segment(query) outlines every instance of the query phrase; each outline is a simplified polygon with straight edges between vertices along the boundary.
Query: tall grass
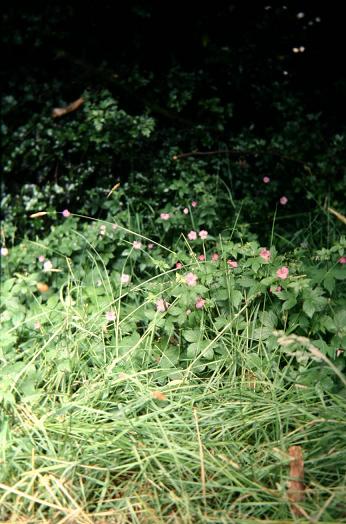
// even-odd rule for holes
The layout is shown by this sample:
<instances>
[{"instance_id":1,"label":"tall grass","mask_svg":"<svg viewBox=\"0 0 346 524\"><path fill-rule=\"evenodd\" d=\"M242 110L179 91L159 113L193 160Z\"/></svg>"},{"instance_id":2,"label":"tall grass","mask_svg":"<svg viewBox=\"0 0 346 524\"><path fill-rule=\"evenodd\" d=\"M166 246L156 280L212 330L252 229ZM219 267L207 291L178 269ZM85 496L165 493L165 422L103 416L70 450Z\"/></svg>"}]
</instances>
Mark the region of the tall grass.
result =
<instances>
[{"instance_id":1,"label":"tall grass","mask_svg":"<svg viewBox=\"0 0 346 524\"><path fill-rule=\"evenodd\" d=\"M72 269L59 295L65 309L49 311L50 322L43 334L43 342L34 335L19 358L27 364L20 375L38 374L41 382L41 395L34 392L28 401L19 401L14 380L12 395L5 404L1 417L0 447L1 453L0 522L77 524L106 523L187 523L288 523L297 520L290 507L287 490L290 474L288 449L295 444L301 446L304 452L306 492L304 501L300 503L301 515L300 522L326 524L346 521L346 423L345 390L335 393L322 392L313 385L296 384L290 377L279 350L269 353L260 339L254 340L252 335L257 314L256 307L249 302L244 306L248 327L246 338L232 329L232 321L223 331L208 329L207 337L213 345L217 340L227 350L225 355L213 358L213 371L200 372L200 354L184 368L161 355L156 361L150 358L155 344L156 316L132 344L123 346L122 322L137 322L141 312L141 302L128 313L124 304L125 290L114 296L105 265L90 245L90 277L96 290L95 274L107 293L107 298L99 301L97 312L89 315L85 306L85 283L74 274ZM111 343L104 335L104 312L112 306L117 312ZM147 280L136 287L135 292L146 294ZM138 366L139 348L142 355L142 365ZM58 368L51 363L56 357L60 363Z\"/></svg>"}]
</instances>

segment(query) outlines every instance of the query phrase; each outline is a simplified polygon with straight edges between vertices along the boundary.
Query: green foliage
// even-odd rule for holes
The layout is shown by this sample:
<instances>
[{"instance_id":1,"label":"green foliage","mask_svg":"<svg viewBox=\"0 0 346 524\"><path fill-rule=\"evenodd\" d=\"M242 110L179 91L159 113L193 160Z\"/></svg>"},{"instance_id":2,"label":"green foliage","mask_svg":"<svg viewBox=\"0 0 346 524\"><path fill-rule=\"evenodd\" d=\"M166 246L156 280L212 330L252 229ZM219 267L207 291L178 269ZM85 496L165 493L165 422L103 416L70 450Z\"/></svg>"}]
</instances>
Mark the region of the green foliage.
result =
<instances>
[{"instance_id":1,"label":"green foliage","mask_svg":"<svg viewBox=\"0 0 346 524\"><path fill-rule=\"evenodd\" d=\"M1 450L4 463L0 481L6 497L0 508L4 517L22 512L54 518L71 511L69 500L58 490L52 503L46 481L35 481L35 510L29 507L30 502L9 489L14 481L20 484L20 492L29 486L32 461L59 482L60 475L69 476L69 492L78 503L88 491L86 508L94 520L98 517L94 506L116 515L124 513L122 493L100 504L100 494L113 490L115 479L123 491L133 490L135 501L150 480L150 485L171 486L183 497L187 485L179 486L183 474L201 489L199 437L213 456L204 462L208 478L214 477L213 497L207 498L204 514L229 516L228 505L238 497L225 491L225 484L246 490L253 486L251 498L262 501L263 517L288 518L286 482L289 477L287 450L291 445L304 445L306 480L313 486L303 508L316 513L333 490L336 502L328 508L329 518L339 519L345 488L339 477L344 472L344 379L346 341L345 278L345 237L326 248L313 252L300 247L282 254L271 244L269 254L245 229L228 228L221 235L199 234L205 219L203 204L187 204L189 214L168 207L169 219L153 217L149 222L120 208L121 193L115 193L119 206L115 221L55 215L49 217L53 225L50 234L34 241L25 240L2 255L1 335ZM146 505L161 523L167 520L169 500L150 496ZM189 502L193 492L189 486L188 511L198 522L201 504ZM180 515L187 504L177 501L174 510ZM241 509L248 516L254 506L242 502ZM333 447L324 437L333 432ZM195 223L196 239L188 239ZM192 421L199 425L197 440ZM85 477L84 468L93 472Z\"/></svg>"},{"instance_id":2,"label":"green foliage","mask_svg":"<svg viewBox=\"0 0 346 524\"><path fill-rule=\"evenodd\" d=\"M27 226L24 220L26 215L38 209L48 211L55 210L61 206L66 207L71 204L78 206L81 213L87 210L97 212L108 191L114 184L112 173L114 163L121 158L124 151L127 159L135 155L143 142L149 138L154 128L154 120L147 115L131 116L119 108L117 103L107 90L91 96L87 93L83 94L85 102L79 113L68 119L62 120L53 120L47 107L44 113L36 114L12 133L6 136L4 142L4 171L10 183L13 176L24 181L31 177L31 183L20 184L17 195L13 198L10 193L10 187L5 187L3 192L2 209L6 216L6 221L20 229ZM91 183L96 176L98 180L98 186L91 189ZM8 106L16 105L12 97L7 97Z\"/></svg>"},{"instance_id":3,"label":"green foliage","mask_svg":"<svg viewBox=\"0 0 346 524\"><path fill-rule=\"evenodd\" d=\"M168 212L172 206L184 205L192 197L203 198L205 227L220 227L231 213L256 224L252 227L260 233L266 229L262 215L274 215L276 205L290 218L289 225L278 222L276 230L283 235L289 226L293 231L302 227L309 211L311 221L327 200L329 206L342 210L340 198L344 185L344 136L338 133L326 142L323 128L318 115L307 120L297 98L289 96L285 102L277 103L278 123L268 134L259 136L252 130L241 130L230 139L226 130L222 141L216 141L207 120L191 133L181 129L164 130L156 125L149 106L142 115L133 116L124 110L109 91L84 93L85 103L78 111L60 119L52 120L48 106L14 129L5 133L3 162L5 174L2 196L2 211L9 237L16 230L20 237L23 231L32 235L42 231L35 229L37 223L27 222L26 217L37 210L56 211L69 207L83 214L105 217L104 210L111 210L113 205L106 197L117 181L124 189L122 203L124 207L135 206L135 210L145 214L151 208L159 206ZM181 150L193 150L197 147L216 148L210 156L176 157ZM5 120L9 119L16 105L12 96L5 98ZM205 101L208 115L215 114L217 104L222 104L215 99L212 106ZM285 207L278 202L283 195L289 200ZM217 112L217 121L221 122L223 117ZM215 208L217 200L220 204L217 214ZM270 183L262 182L266 176Z\"/></svg>"},{"instance_id":4,"label":"green foliage","mask_svg":"<svg viewBox=\"0 0 346 524\"><path fill-rule=\"evenodd\" d=\"M55 226L49 236L39 241L22 243L3 258L3 276L8 275L3 288L2 338L4 342L3 358L10 363L15 358L14 347L24 348L42 336L45 331L56 331L71 316L82 310L82 325L105 330L104 343L114 355L122 355L123 366L131 356L132 366L138 369L154 365L157 359L166 358L166 351L175 352L174 365L184 368L197 361L199 372L213 368L215 355L226 355L229 335L241 339L249 338L249 346L254 352L259 342L271 353L278 348L275 332L281 330L310 338L331 359L344 364L343 353L346 349L346 341L343 324L346 274L341 260L346 250L344 237L331 248L317 253L312 257L302 248L284 256L278 254L272 245L268 259L264 257L257 241L244 238L240 241L233 240L227 231L217 239L209 233L198 233L198 223L205 224L204 207L198 204L188 208L188 214L168 209L168 219L157 218L153 238L150 231L131 231L125 221L126 212L118 212L116 224L105 221L86 222L72 216ZM115 334L105 321L106 311L114 311L117 321ZM136 351L127 351L122 339L133 341L137 336ZM164 238L177 238L171 249L164 248ZM279 270L286 267L289 274L282 277ZM197 233L190 229L189 220L197 226ZM40 323L40 329L35 333L35 321ZM123 274L129 280L122 283ZM52 344L57 345L58 336ZM181 230L185 220L185 231Z\"/></svg>"},{"instance_id":5,"label":"green foliage","mask_svg":"<svg viewBox=\"0 0 346 524\"><path fill-rule=\"evenodd\" d=\"M253 5L249 16L247 5L188 6L171 10L166 27L167 6L130 2L111 7L111 3L84 9L52 3L18 9L12 4L5 9L4 44L11 61L5 59L1 121L4 178L1 183L0 422L0 521L19 521L24 516L39 522L186 522L287 522L293 515L288 496L290 446L302 446L305 463L305 499L298 503L308 521L340 522L345 513L346 240L344 235L345 127L339 108L344 81L323 65L318 40L335 53L338 47L318 38L319 13L296 16L291 7ZM82 95L84 103L75 111L53 119L52 107L63 107ZM313 77L320 68L330 87ZM308 52L291 53L298 40Z\"/></svg>"}]
</instances>

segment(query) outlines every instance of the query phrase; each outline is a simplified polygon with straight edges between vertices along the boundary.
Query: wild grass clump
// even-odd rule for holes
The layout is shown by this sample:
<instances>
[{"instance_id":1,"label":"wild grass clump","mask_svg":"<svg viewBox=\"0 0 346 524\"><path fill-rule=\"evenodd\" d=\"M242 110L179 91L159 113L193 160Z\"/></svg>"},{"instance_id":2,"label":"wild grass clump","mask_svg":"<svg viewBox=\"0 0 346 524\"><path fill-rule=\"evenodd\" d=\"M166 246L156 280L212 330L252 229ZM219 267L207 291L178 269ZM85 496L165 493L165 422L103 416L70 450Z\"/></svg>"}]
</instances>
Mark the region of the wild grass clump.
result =
<instances>
[{"instance_id":1,"label":"wild grass clump","mask_svg":"<svg viewBox=\"0 0 346 524\"><path fill-rule=\"evenodd\" d=\"M130 224L94 220L88 223L65 210L62 214L64 221L44 240L25 241L3 256L2 360L0 394L1 404L1 442L0 518L14 522L111 523L286 522L301 516L304 522L341 522L345 515L346 433L344 358L345 336L345 238L336 239L329 247L311 252L303 246L284 252L276 248L274 229L265 246L253 238L238 237L235 229L214 235L197 223L167 244L157 235L144 235L142 229L130 229ZM292 480L290 451L293 445L301 447L304 464L304 491L295 505L288 489ZM171 217L161 218L164 229Z\"/></svg>"}]
</instances>

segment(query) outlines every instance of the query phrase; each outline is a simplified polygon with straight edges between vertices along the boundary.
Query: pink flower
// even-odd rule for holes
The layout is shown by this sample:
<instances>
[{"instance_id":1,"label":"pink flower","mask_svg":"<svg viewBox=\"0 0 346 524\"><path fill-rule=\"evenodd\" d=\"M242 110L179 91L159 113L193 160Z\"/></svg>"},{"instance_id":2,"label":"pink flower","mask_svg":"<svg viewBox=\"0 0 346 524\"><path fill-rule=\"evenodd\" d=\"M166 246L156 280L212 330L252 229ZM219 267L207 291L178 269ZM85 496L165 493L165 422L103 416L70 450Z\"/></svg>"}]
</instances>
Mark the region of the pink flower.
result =
<instances>
[{"instance_id":1,"label":"pink flower","mask_svg":"<svg viewBox=\"0 0 346 524\"><path fill-rule=\"evenodd\" d=\"M264 176L263 178L263 182L266 184L268 184L270 182L270 178L268 176Z\"/></svg>"},{"instance_id":2,"label":"pink flower","mask_svg":"<svg viewBox=\"0 0 346 524\"><path fill-rule=\"evenodd\" d=\"M169 305L166 301L162 299L158 299L156 302L156 309L157 311L162 313L166 311L169 306Z\"/></svg>"},{"instance_id":3,"label":"pink flower","mask_svg":"<svg viewBox=\"0 0 346 524\"><path fill-rule=\"evenodd\" d=\"M110 310L111 311L107 311L105 315L106 316L106 320L109 322L115 321L116 317L116 313L114 311Z\"/></svg>"},{"instance_id":4,"label":"pink flower","mask_svg":"<svg viewBox=\"0 0 346 524\"><path fill-rule=\"evenodd\" d=\"M197 208L197 201L192 201L191 204L191 206L195 208L196 206Z\"/></svg>"},{"instance_id":5,"label":"pink flower","mask_svg":"<svg viewBox=\"0 0 346 524\"><path fill-rule=\"evenodd\" d=\"M341 264L346 264L346 256L341 256L343 257L339 258L338 262Z\"/></svg>"},{"instance_id":6,"label":"pink flower","mask_svg":"<svg viewBox=\"0 0 346 524\"><path fill-rule=\"evenodd\" d=\"M201 261L205 261L205 256L206 255L202 254L198 256L198 259Z\"/></svg>"},{"instance_id":7,"label":"pink flower","mask_svg":"<svg viewBox=\"0 0 346 524\"><path fill-rule=\"evenodd\" d=\"M177 262L175 266L177 270L178 269L181 269L183 266L181 262Z\"/></svg>"},{"instance_id":8,"label":"pink flower","mask_svg":"<svg viewBox=\"0 0 346 524\"><path fill-rule=\"evenodd\" d=\"M41 255L38 257L38 261L42 263L45 261L45 256L44 255Z\"/></svg>"},{"instance_id":9,"label":"pink flower","mask_svg":"<svg viewBox=\"0 0 346 524\"><path fill-rule=\"evenodd\" d=\"M206 300L200 297L198 297L195 304L196 309L202 309L204 307Z\"/></svg>"},{"instance_id":10,"label":"pink flower","mask_svg":"<svg viewBox=\"0 0 346 524\"><path fill-rule=\"evenodd\" d=\"M277 270L276 274L279 278L284 280L288 277L289 273L289 270L285 265Z\"/></svg>"},{"instance_id":11,"label":"pink flower","mask_svg":"<svg viewBox=\"0 0 346 524\"><path fill-rule=\"evenodd\" d=\"M62 215L64 218L68 218L71 214L69 210L67 209L66 209L62 211Z\"/></svg>"},{"instance_id":12,"label":"pink flower","mask_svg":"<svg viewBox=\"0 0 346 524\"><path fill-rule=\"evenodd\" d=\"M120 278L120 282L125 285L129 283L131 279L130 275L123 273Z\"/></svg>"},{"instance_id":13,"label":"pink flower","mask_svg":"<svg viewBox=\"0 0 346 524\"><path fill-rule=\"evenodd\" d=\"M197 282L198 278L196 275L191 272L189 272L185 277L185 281L188 286L195 286Z\"/></svg>"},{"instance_id":14,"label":"pink flower","mask_svg":"<svg viewBox=\"0 0 346 524\"><path fill-rule=\"evenodd\" d=\"M259 256L263 258L264 261L269 262L271 256L271 252L265 248L262 248L260 251L260 252Z\"/></svg>"},{"instance_id":15,"label":"pink flower","mask_svg":"<svg viewBox=\"0 0 346 524\"><path fill-rule=\"evenodd\" d=\"M186 216L189 212L189 209L188 208L184 208L183 211L183 212Z\"/></svg>"},{"instance_id":16,"label":"pink flower","mask_svg":"<svg viewBox=\"0 0 346 524\"><path fill-rule=\"evenodd\" d=\"M270 291L271 293L276 292L280 292L282 291L282 287L279 285L280 286L272 287L271 286Z\"/></svg>"},{"instance_id":17,"label":"pink flower","mask_svg":"<svg viewBox=\"0 0 346 524\"><path fill-rule=\"evenodd\" d=\"M143 244L139 241L135 240L132 245L133 247L133 249L137 250L141 249L142 245Z\"/></svg>"},{"instance_id":18,"label":"pink flower","mask_svg":"<svg viewBox=\"0 0 346 524\"><path fill-rule=\"evenodd\" d=\"M3 256L8 256L9 252L8 248L4 247L1 247L0 252L2 257Z\"/></svg>"},{"instance_id":19,"label":"pink flower","mask_svg":"<svg viewBox=\"0 0 346 524\"><path fill-rule=\"evenodd\" d=\"M271 286L269 289L270 292L273 293L280 293L281 290L282 292L282 287L280 286Z\"/></svg>"},{"instance_id":20,"label":"pink flower","mask_svg":"<svg viewBox=\"0 0 346 524\"><path fill-rule=\"evenodd\" d=\"M286 196L282 196L279 201L280 201L281 206L282 205L286 205L288 201L288 198Z\"/></svg>"},{"instance_id":21,"label":"pink flower","mask_svg":"<svg viewBox=\"0 0 346 524\"><path fill-rule=\"evenodd\" d=\"M228 261L227 259L227 263L230 267L234 268L237 268L238 267L238 263L237 262L230 259Z\"/></svg>"},{"instance_id":22,"label":"pink flower","mask_svg":"<svg viewBox=\"0 0 346 524\"><path fill-rule=\"evenodd\" d=\"M112 224L112 228L113 230L117 229L118 225L116 224Z\"/></svg>"},{"instance_id":23,"label":"pink flower","mask_svg":"<svg viewBox=\"0 0 346 524\"><path fill-rule=\"evenodd\" d=\"M164 220L168 220L170 218L170 214L168 213L161 213L160 216L161 219Z\"/></svg>"},{"instance_id":24,"label":"pink flower","mask_svg":"<svg viewBox=\"0 0 346 524\"><path fill-rule=\"evenodd\" d=\"M218 261L219 257L220 256L216 253L215 253L211 256L211 260L214 262Z\"/></svg>"},{"instance_id":25,"label":"pink flower","mask_svg":"<svg viewBox=\"0 0 346 524\"><path fill-rule=\"evenodd\" d=\"M204 230L200 230L202 231L199 231L199 237L204 240L205 239L206 239L208 235L208 231Z\"/></svg>"},{"instance_id":26,"label":"pink flower","mask_svg":"<svg viewBox=\"0 0 346 524\"><path fill-rule=\"evenodd\" d=\"M38 321L37 320L34 324L34 328L37 330L40 330L41 328L41 323Z\"/></svg>"},{"instance_id":27,"label":"pink flower","mask_svg":"<svg viewBox=\"0 0 346 524\"><path fill-rule=\"evenodd\" d=\"M187 236L188 236L188 239L191 240L196 240L197 236L197 233L194 231L190 231Z\"/></svg>"},{"instance_id":28,"label":"pink flower","mask_svg":"<svg viewBox=\"0 0 346 524\"><path fill-rule=\"evenodd\" d=\"M152 250L154 248L154 244L153 243L149 243L147 246L149 250Z\"/></svg>"}]
</instances>

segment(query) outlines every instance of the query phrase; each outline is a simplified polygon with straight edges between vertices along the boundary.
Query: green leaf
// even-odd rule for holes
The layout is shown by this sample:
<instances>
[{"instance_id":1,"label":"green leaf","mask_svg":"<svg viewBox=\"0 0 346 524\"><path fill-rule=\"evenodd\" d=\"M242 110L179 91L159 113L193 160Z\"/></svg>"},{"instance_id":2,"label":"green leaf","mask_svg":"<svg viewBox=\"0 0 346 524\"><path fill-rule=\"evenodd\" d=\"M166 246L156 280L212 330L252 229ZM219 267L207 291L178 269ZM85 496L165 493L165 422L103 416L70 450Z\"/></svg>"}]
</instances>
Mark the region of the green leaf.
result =
<instances>
[{"instance_id":1,"label":"green leaf","mask_svg":"<svg viewBox=\"0 0 346 524\"><path fill-rule=\"evenodd\" d=\"M339 336L343 336L346 335L346 310L344 309L338 312L334 317L334 321L336 326L337 332Z\"/></svg>"},{"instance_id":2,"label":"green leaf","mask_svg":"<svg viewBox=\"0 0 346 524\"><path fill-rule=\"evenodd\" d=\"M273 328L268 326L262 326L260 327L255 329L253 333L252 338L255 340L265 340L269 338L273 333Z\"/></svg>"},{"instance_id":3,"label":"green leaf","mask_svg":"<svg viewBox=\"0 0 346 524\"><path fill-rule=\"evenodd\" d=\"M213 292L213 295L212 295L214 299L219 301L228 300L229 296L228 290L226 289L219 289L215 292Z\"/></svg>"},{"instance_id":4,"label":"green leaf","mask_svg":"<svg viewBox=\"0 0 346 524\"><path fill-rule=\"evenodd\" d=\"M259 314L260 320L262 325L273 328L273 330L276 326L278 321L277 317L273 311L264 311Z\"/></svg>"},{"instance_id":5,"label":"green leaf","mask_svg":"<svg viewBox=\"0 0 346 524\"><path fill-rule=\"evenodd\" d=\"M1 333L1 348L4 350L14 346L15 345L17 340L17 336L15 334L11 333Z\"/></svg>"},{"instance_id":6,"label":"green leaf","mask_svg":"<svg viewBox=\"0 0 346 524\"><path fill-rule=\"evenodd\" d=\"M182 313L182 309L180 307L174 306L169 308L168 313L173 316L178 316Z\"/></svg>"},{"instance_id":7,"label":"green leaf","mask_svg":"<svg viewBox=\"0 0 346 524\"><path fill-rule=\"evenodd\" d=\"M7 279L3 284L2 282L2 287L1 292L3 297L3 299L5 294L9 293L16 280L15 278L9 278L11 279Z\"/></svg>"},{"instance_id":8,"label":"green leaf","mask_svg":"<svg viewBox=\"0 0 346 524\"><path fill-rule=\"evenodd\" d=\"M203 358L207 359L208 360L212 360L214 357L214 350L212 347L210 348L203 353ZM209 341L208 342L209 344Z\"/></svg>"},{"instance_id":9,"label":"green leaf","mask_svg":"<svg viewBox=\"0 0 346 524\"><path fill-rule=\"evenodd\" d=\"M296 305L297 301L295 295L294 295L291 293L287 292L287 294L288 298L285 301L282 306L282 310L287 310L291 309Z\"/></svg>"},{"instance_id":10,"label":"green leaf","mask_svg":"<svg viewBox=\"0 0 346 524\"><path fill-rule=\"evenodd\" d=\"M237 309L243 298L241 291L237 290L232 290L231 293L231 302L234 307Z\"/></svg>"},{"instance_id":11,"label":"green leaf","mask_svg":"<svg viewBox=\"0 0 346 524\"><path fill-rule=\"evenodd\" d=\"M205 352L205 349L209 346L211 341L209 340L203 340L199 342L195 342L189 345L187 351L187 357L190 358L194 358L199 355L203 353L203 358L210 360L214 358L214 351L212 347L208 348Z\"/></svg>"},{"instance_id":12,"label":"green leaf","mask_svg":"<svg viewBox=\"0 0 346 524\"><path fill-rule=\"evenodd\" d=\"M199 345L195 342L189 345L187 349L187 357L190 359L192 359L196 357L200 352Z\"/></svg>"},{"instance_id":13,"label":"green leaf","mask_svg":"<svg viewBox=\"0 0 346 524\"><path fill-rule=\"evenodd\" d=\"M334 291L335 287L335 279L332 275L328 275L323 281L323 285L327 291L329 291L330 294Z\"/></svg>"},{"instance_id":14,"label":"green leaf","mask_svg":"<svg viewBox=\"0 0 346 524\"><path fill-rule=\"evenodd\" d=\"M321 325L328 331L333 333L336 332L337 328L335 323L333 319L330 317L326 315L322 317L321 318Z\"/></svg>"},{"instance_id":15,"label":"green leaf","mask_svg":"<svg viewBox=\"0 0 346 524\"><path fill-rule=\"evenodd\" d=\"M241 286L246 287L250 287L256 285L256 281L254 279L244 276L237 279L237 283Z\"/></svg>"},{"instance_id":16,"label":"green leaf","mask_svg":"<svg viewBox=\"0 0 346 524\"><path fill-rule=\"evenodd\" d=\"M189 330L183 331L183 335L184 339L188 342L195 342L199 341L202 337L202 334L200 330L198 329L194 329L196 330Z\"/></svg>"},{"instance_id":17,"label":"green leaf","mask_svg":"<svg viewBox=\"0 0 346 524\"><path fill-rule=\"evenodd\" d=\"M333 270L333 274L337 280L342 280L346 279L346 268L344 267L342 268Z\"/></svg>"},{"instance_id":18,"label":"green leaf","mask_svg":"<svg viewBox=\"0 0 346 524\"><path fill-rule=\"evenodd\" d=\"M167 349L166 349L160 360L160 366L162 367L166 367L170 368L175 366L179 361L179 348L177 347L171 347Z\"/></svg>"},{"instance_id":19,"label":"green leaf","mask_svg":"<svg viewBox=\"0 0 346 524\"><path fill-rule=\"evenodd\" d=\"M256 272L257 274L257 272L259 268L262 264L260 260L256 259L254 259L251 264L251 267L255 274Z\"/></svg>"},{"instance_id":20,"label":"green leaf","mask_svg":"<svg viewBox=\"0 0 346 524\"><path fill-rule=\"evenodd\" d=\"M327 302L327 299L323 296L323 292L321 288L316 288L314 289L305 289L303 292L303 299L304 297L303 306L303 311L311 318L316 311L321 311Z\"/></svg>"},{"instance_id":21,"label":"green leaf","mask_svg":"<svg viewBox=\"0 0 346 524\"><path fill-rule=\"evenodd\" d=\"M308 317L312 318L316 310L314 303L310 300L305 300L303 303L303 310L307 315Z\"/></svg>"},{"instance_id":22,"label":"green leaf","mask_svg":"<svg viewBox=\"0 0 346 524\"><path fill-rule=\"evenodd\" d=\"M264 278L259 282L263 285L267 287L268 286L272 285L277 279L276 277L272 276Z\"/></svg>"},{"instance_id":23,"label":"green leaf","mask_svg":"<svg viewBox=\"0 0 346 524\"><path fill-rule=\"evenodd\" d=\"M246 355L246 366L250 369L255 369L253 370L259 369L261 370L263 366L263 364L261 358L255 353L251 353Z\"/></svg>"},{"instance_id":24,"label":"green leaf","mask_svg":"<svg viewBox=\"0 0 346 524\"><path fill-rule=\"evenodd\" d=\"M127 353L133 348L137 345L140 339L140 334L136 333L131 334L131 335L123 337L118 347L119 353L121 355L123 355Z\"/></svg>"},{"instance_id":25,"label":"green leaf","mask_svg":"<svg viewBox=\"0 0 346 524\"><path fill-rule=\"evenodd\" d=\"M229 320L226 316L220 315L222 316L217 317L214 323L215 328L218 332L219 331L225 327L229 322Z\"/></svg>"}]
</instances>

